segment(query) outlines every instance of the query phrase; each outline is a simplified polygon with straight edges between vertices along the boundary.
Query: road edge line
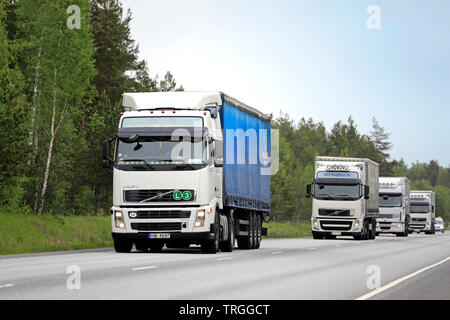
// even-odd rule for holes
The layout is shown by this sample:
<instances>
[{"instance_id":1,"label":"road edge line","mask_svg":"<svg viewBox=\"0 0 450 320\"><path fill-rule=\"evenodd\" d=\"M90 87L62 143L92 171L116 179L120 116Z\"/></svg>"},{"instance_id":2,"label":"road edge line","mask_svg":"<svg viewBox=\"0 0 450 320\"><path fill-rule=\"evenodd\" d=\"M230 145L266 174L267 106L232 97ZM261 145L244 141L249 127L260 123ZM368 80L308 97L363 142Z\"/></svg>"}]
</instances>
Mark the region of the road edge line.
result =
<instances>
[{"instance_id":1,"label":"road edge line","mask_svg":"<svg viewBox=\"0 0 450 320\"><path fill-rule=\"evenodd\" d=\"M355 299L356 300L366 300L374 296L403 282L417 275L435 267L444 263L450 260L450 256L434 264L427 267L421 269L410 274L393 281L384 286L374 290L366 294Z\"/></svg>"}]
</instances>

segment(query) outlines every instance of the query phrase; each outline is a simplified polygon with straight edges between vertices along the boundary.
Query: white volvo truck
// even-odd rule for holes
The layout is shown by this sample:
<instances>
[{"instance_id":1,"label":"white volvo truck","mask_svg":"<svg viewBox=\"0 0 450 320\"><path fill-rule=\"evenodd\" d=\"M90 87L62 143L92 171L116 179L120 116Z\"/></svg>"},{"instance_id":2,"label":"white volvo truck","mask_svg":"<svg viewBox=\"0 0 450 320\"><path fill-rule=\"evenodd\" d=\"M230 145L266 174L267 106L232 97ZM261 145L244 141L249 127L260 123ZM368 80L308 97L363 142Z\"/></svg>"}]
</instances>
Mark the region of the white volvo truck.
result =
<instances>
[{"instance_id":1,"label":"white volvo truck","mask_svg":"<svg viewBox=\"0 0 450 320\"><path fill-rule=\"evenodd\" d=\"M376 220L379 216L379 168L378 164L369 159L330 157L317 157L315 165L315 181L307 186L307 197L313 197L311 225L312 225L312 234L314 239L331 239L337 236L352 236L358 240L376 239Z\"/></svg>"},{"instance_id":2,"label":"white volvo truck","mask_svg":"<svg viewBox=\"0 0 450 320\"><path fill-rule=\"evenodd\" d=\"M379 182L379 196L380 216L377 220L377 235L381 233L389 233L394 234L397 236L407 236L410 220L410 181L405 177L380 177Z\"/></svg>"},{"instance_id":3,"label":"white volvo truck","mask_svg":"<svg viewBox=\"0 0 450 320\"><path fill-rule=\"evenodd\" d=\"M159 252L164 246L180 248L199 243L204 253L214 253L219 250L232 252L236 237L238 247L244 249L257 249L266 230L261 223L270 213L270 117L220 92L155 92L150 93L124 93L123 98L123 113L120 119L117 136L103 143L103 167L108 168L113 167L113 205L110 211L112 218L112 235L116 252L130 252L134 244L137 250Z\"/></svg>"},{"instance_id":4,"label":"white volvo truck","mask_svg":"<svg viewBox=\"0 0 450 320\"><path fill-rule=\"evenodd\" d=\"M432 191L411 191L411 210L410 208L411 215L410 232L423 232L426 234L435 234L435 193Z\"/></svg>"}]
</instances>

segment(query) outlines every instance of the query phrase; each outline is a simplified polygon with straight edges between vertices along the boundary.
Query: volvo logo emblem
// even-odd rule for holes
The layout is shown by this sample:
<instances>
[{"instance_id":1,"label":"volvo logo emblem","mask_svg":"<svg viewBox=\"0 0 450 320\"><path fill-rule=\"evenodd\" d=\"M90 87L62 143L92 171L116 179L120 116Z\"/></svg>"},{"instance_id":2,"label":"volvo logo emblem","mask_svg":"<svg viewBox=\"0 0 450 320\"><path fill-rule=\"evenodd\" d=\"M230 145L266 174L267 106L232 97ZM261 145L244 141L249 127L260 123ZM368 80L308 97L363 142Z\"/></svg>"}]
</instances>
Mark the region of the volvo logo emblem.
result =
<instances>
[{"instance_id":1,"label":"volvo logo emblem","mask_svg":"<svg viewBox=\"0 0 450 320\"><path fill-rule=\"evenodd\" d=\"M132 212L129 214L130 218L136 218L137 217L137 213L136 212Z\"/></svg>"}]
</instances>

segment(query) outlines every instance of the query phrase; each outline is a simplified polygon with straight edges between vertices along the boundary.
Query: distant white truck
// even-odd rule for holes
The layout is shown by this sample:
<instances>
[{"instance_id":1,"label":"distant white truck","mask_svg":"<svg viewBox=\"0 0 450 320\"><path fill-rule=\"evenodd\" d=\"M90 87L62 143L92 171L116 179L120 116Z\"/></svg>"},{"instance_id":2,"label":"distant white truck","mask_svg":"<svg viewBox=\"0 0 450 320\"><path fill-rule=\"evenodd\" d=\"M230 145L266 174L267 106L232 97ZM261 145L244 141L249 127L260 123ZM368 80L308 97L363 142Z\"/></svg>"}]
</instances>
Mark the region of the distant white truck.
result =
<instances>
[{"instance_id":1,"label":"distant white truck","mask_svg":"<svg viewBox=\"0 0 450 320\"><path fill-rule=\"evenodd\" d=\"M406 237L408 234L408 229L410 221L410 181L405 177L380 177L379 182L379 194L380 216L377 220L377 235L381 233L391 233L397 236L402 236Z\"/></svg>"},{"instance_id":2,"label":"distant white truck","mask_svg":"<svg viewBox=\"0 0 450 320\"><path fill-rule=\"evenodd\" d=\"M423 232L426 234L435 234L435 193L432 191L411 191L411 210L410 208L411 215L410 232Z\"/></svg>"},{"instance_id":3,"label":"distant white truck","mask_svg":"<svg viewBox=\"0 0 450 320\"><path fill-rule=\"evenodd\" d=\"M370 159L327 157L316 157L315 181L307 186L307 197L313 197L311 225L312 223L312 234L314 239L331 239L337 236L352 236L358 240L376 239L376 220L379 216L379 165Z\"/></svg>"}]
</instances>

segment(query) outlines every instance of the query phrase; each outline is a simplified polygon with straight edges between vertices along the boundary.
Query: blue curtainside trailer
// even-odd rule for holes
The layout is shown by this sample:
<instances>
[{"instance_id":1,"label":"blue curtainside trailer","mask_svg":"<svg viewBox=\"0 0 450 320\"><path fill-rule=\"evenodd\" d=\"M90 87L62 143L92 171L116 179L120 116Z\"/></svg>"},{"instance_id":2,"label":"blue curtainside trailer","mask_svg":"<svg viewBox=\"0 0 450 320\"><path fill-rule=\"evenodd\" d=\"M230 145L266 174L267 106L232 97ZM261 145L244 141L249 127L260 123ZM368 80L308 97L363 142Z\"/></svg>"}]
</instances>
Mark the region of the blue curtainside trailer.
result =
<instances>
[{"instance_id":1,"label":"blue curtainside trailer","mask_svg":"<svg viewBox=\"0 0 450 320\"><path fill-rule=\"evenodd\" d=\"M223 193L224 205L234 208L246 209L263 212L270 215L270 165L269 161L270 157L270 127L271 117L263 114L257 110L249 107L230 97L222 95L223 102L220 112L220 118L224 135L224 151L225 159L223 179L224 181Z\"/></svg>"}]
</instances>

